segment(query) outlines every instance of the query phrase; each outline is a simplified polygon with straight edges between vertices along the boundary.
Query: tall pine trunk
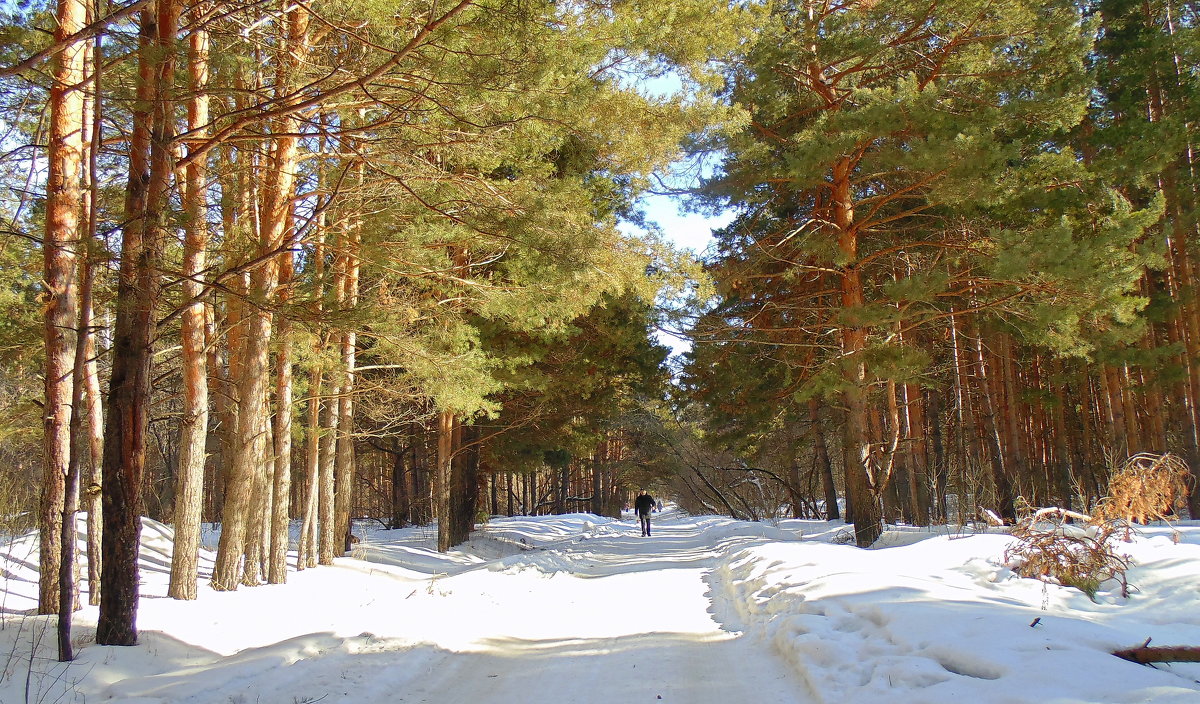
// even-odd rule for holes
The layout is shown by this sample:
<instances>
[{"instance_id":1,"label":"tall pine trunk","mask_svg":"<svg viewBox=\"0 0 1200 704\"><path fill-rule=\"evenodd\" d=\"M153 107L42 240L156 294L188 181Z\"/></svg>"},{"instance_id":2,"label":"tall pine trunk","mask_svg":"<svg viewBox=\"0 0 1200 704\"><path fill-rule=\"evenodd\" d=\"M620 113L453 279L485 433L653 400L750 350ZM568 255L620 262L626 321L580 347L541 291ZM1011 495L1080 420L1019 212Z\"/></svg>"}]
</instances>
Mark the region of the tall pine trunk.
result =
<instances>
[{"instance_id":1,"label":"tall pine trunk","mask_svg":"<svg viewBox=\"0 0 1200 704\"><path fill-rule=\"evenodd\" d=\"M860 547L869 547L882 533L881 499L870 459L870 438L866 402L867 387L865 353L867 341L867 330L859 325L852 324L842 328L842 362L845 387L843 399L846 410L843 444L844 469L848 493L852 500L852 513L856 543ZM831 186L832 196L833 222L837 230L839 252L845 264L841 273L841 305L844 310L860 308L866 303L860 270L854 266L859 256L857 233L854 227L851 187L852 160L843 157L834 167Z\"/></svg>"},{"instance_id":2,"label":"tall pine trunk","mask_svg":"<svg viewBox=\"0 0 1200 704\"><path fill-rule=\"evenodd\" d=\"M278 132L272 140L261 200L257 255L263 260L251 273L249 300L253 304L247 315L240 378L238 382L238 419L231 471L227 481L223 526L212 583L217 590L235 590L239 582L257 583L264 543L261 531L267 520L263 515L270 492L266 466L273 468L263 426L267 413L267 390L269 383L269 346L273 329L272 314L266 306L274 299L279 281L279 260L288 238L292 214L298 139L293 118L285 118L275 125ZM294 6L289 9L287 35L282 38L284 55L277 76L277 96L284 101L290 100L287 79L306 53L307 11ZM251 556L244 566L240 564L244 552Z\"/></svg>"},{"instance_id":3,"label":"tall pine trunk","mask_svg":"<svg viewBox=\"0 0 1200 704\"><path fill-rule=\"evenodd\" d=\"M273 434L274 444L274 462L271 492L270 540L269 549L267 581L272 584L286 583L287 565L286 560L289 541L290 506L292 475L292 435L293 376L289 335L290 324L286 317L282 317L279 326L279 337L282 342L276 357L276 410ZM286 300L292 276L292 252L285 252L282 256L281 273L281 301Z\"/></svg>"},{"instance_id":4,"label":"tall pine trunk","mask_svg":"<svg viewBox=\"0 0 1200 704\"><path fill-rule=\"evenodd\" d=\"M206 205L207 175L205 158L190 161L185 170L184 202L183 307L181 322L184 405L180 436L179 466L176 474L175 533L168 595L176 599L191 600L197 598L198 563L208 428L207 316L204 302L208 236ZM188 70L192 95L188 102L188 131L201 140L209 118L208 76L209 36L202 23L207 4L199 4L193 10L194 28L189 38Z\"/></svg>"},{"instance_id":5,"label":"tall pine trunk","mask_svg":"<svg viewBox=\"0 0 1200 704\"><path fill-rule=\"evenodd\" d=\"M322 395L324 391L325 375L319 356L326 341L322 335L314 335L312 352L314 360L310 373L307 430L305 503L303 513L297 563L298 570L316 566L318 562L319 509L322 492L321 468L322 428L321 421ZM326 215L325 207L321 207L316 214L315 223L313 255L314 285L313 296L318 316L323 312L326 269L325 257ZM318 166L318 185L323 183L324 175ZM320 143L323 150L325 142L323 138Z\"/></svg>"},{"instance_id":6,"label":"tall pine trunk","mask_svg":"<svg viewBox=\"0 0 1200 704\"><path fill-rule=\"evenodd\" d=\"M820 404L816 399L810 399L808 403L808 412L809 426L814 446L814 459L816 470L820 475L825 504L825 518L829 521L834 521L840 518L837 489L827 446L821 425Z\"/></svg>"},{"instance_id":7,"label":"tall pine trunk","mask_svg":"<svg viewBox=\"0 0 1200 704\"><path fill-rule=\"evenodd\" d=\"M170 88L174 71L174 47L178 10L174 0L161 0L151 9L143 10L140 17L139 70L132 137L130 143L130 168L118 282L111 376L103 458L103 509L104 519L101 600L96 642L103 645L133 645L137 641L136 618L139 578L138 559L142 502L141 492L151 395L151 377L163 242L162 221L171 171L169 162L173 107Z\"/></svg>"},{"instance_id":8,"label":"tall pine trunk","mask_svg":"<svg viewBox=\"0 0 1200 704\"><path fill-rule=\"evenodd\" d=\"M351 512L354 500L355 459L354 454L354 394L357 335L353 330L344 330L340 338L341 366L342 376L337 408L337 434L336 461L337 493L335 500L335 531L345 553L351 548ZM362 204L359 200L342 234L340 245L341 271L340 284L337 289L339 305L343 311L351 311L357 306L360 264L358 254L362 224ZM360 192L365 179L365 164L360 160L354 167Z\"/></svg>"},{"instance_id":9,"label":"tall pine trunk","mask_svg":"<svg viewBox=\"0 0 1200 704\"><path fill-rule=\"evenodd\" d=\"M290 322L286 316L281 316L277 335L282 343L277 354L276 399L276 419L274 429L274 462L271 486L271 508L267 579L268 583L279 584L286 581L292 475L292 431L293 379L291 349L289 337ZM297 236L293 203L295 199L298 139L295 135L301 130L301 122L294 114L281 119L282 137L278 138L276 167L280 172L276 188L279 201L271 201L272 228L281 230L279 235L272 235L272 241L278 239L285 250L279 254L279 302L285 305L291 296L291 287L294 274L294 249ZM309 17L306 9L290 3L287 13L287 36L280 59L276 82L286 90L296 83L303 62L309 53L308 32Z\"/></svg>"},{"instance_id":10,"label":"tall pine trunk","mask_svg":"<svg viewBox=\"0 0 1200 704\"><path fill-rule=\"evenodd\" d=\"M976 378L978 382L980 392L977 407L982 417L982 428L985 440L988 445L991 473L999 514L1007 523L1016 521L1015 496L1011 478L1007 470L1002 443L1000 427L996 419L997 411L996 396L1000 393L995 378L995 370L989 366L982 335L976 332L975 343Z\"/></svg>"},{"instance_id":11,"label":"tall pine trunk","mask_svg":"<svg viewBox=\"0 0 1200 704\"><path fill-rule=\"evenodd\" d=\"M46 299L43 327L45 348L43 429L44 433L44 466L39 518L40 538L39 614L50 614L59 611L63 511L71 448L72 378L76 349L77 303L76 277L77 249L84 233L81 221L81 185L83 162L83 85L85 69L85 51L83 42L73 42L56 56L49 98L50 118L49 141L46 155L48 166L43 256ZM56 41L63 41L83 27L88 13L84 0L59 0L56 11L57 24Z\"/></svg>"},{"instance_id":12,"label":"tall pine trunk","mask_svg":"<svg viewBox=\"0 0 1200 704\"><path fill-rule=\"evenodd\" d=\"M100 602L101 563L102 503L100 488L104 436L102 395L100 384L94 326L84 321L95 321L94 302L90 296L81 296L80 330L83 336L78 343L83 345L84 368L82 383L85 388L88 448L87 463L80 478L84 506L87 513L87 550L89 605L98 606ZM99 168L99 152L102 142L102 120L101 77L103 58L101 38L96 36L90 54L91 65L89 82L93 91L90 115L89 143L85 176L87 187L86 199L88 256L86 276L95 277L95 263L89 249L96 241L98 230L100 191Z\"/></svg>"}]
</instances>

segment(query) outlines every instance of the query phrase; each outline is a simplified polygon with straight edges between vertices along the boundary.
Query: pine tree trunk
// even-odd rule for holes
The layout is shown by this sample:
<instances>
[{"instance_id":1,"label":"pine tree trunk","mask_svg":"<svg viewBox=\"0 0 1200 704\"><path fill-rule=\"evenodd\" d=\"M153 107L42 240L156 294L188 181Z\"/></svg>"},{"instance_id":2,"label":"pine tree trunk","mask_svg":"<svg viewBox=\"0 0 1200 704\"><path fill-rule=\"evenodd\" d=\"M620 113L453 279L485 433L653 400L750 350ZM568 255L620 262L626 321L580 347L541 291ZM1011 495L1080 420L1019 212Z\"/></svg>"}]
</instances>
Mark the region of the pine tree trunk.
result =
<instances>
[{"instance_id":1,"label":"pine tree trunk","mask_svg":"<svg viewBox=\"0 0 1200 704\"><path fill-rule=\"evenodd\" d=\"M250 309L244 322L245 335L236 386L238 402L237 424L232 451L232 464L227 475L222 527L211 586L218 591L234 591L243 580L244 573L258 569L250 564L243 565L243 558L249 543L258 539L250 534L253 511L261 511L261 506L253 503L255 495L262 496L257 490L265 454L265 438L263 432L263 419L268 415L265 401L268 372L268 345L271 333L271 317L269 312L261 309ZM272 261L253 273L251 289L261 293L274 281L274 272L266 273L264 269L275 269Z\"/></svg>"},{"instance_id":2,"label":"pine tree trunk","mask_svg":"<svg viewBox=\"0 0 1200 704\"><path fill-rule=\"evenodd\" d=\"M414 432L411 457L412 461L412 521L418 525L428 525L432 520L431 468L429 467L427 445L429 433L424 427L420 427Z\"/></svg>"},{"instance_id":3,"label":"pine tree trunk","mask_svg":"<svg viewBox=\"0 0 1200 704\"><path fill-rule=\"evenodd\" d=\"M334 387L330 396L324 405L319 473L320 477L320 488L318 506L318 563L324 565L332 565L335 554L335 537L334 520L336 491L335 476L338 388Z\"/></svg>"},{"instance_id":4,"label":"pine tree trunk","mask_svg":"<svg viewBox=\"0 0 1200 704\"><path fill-rule=\"evenodd\" d=\"M286 582L287 568L286 558L289 545L290 505L292 477L292 426L293 380L289 332L290 323L282 317L279 328L279 337L283 342L277 355L276 400L275 426L273 432L275 454L272 480L272 514L270 518L270 535L267 582L271 584L282 584ZM292 265L290 251L284 255L281 278L285 285L290 284Z\"/></svg>"},{"instance_id":5,"label":"pine tree trunk","mask_svg":"<svg viewBox=\"0 0 1200 704\"><path fill-rule=\"evenodd\" d=\"M1146 364L1140 367L1144 417L1141 427L1142 433L1142 447L1151 452L1166 453L1170 448L1167 435L1167 421L1169 414L1163 395L1162 375L1156 370L1152 371ZM1140 341L1141 348L1149 354L1165 345L1163 326L1159 323L1150 323L1146 334ZM1155 282L1155 276L1147 275L1144 280L1147 286L1146 296L1156 295L1159 288Z\"/></svg>"},{"instance_id":6,"label":"pine tree trunk","mask_svg":"<svg viewBox=\"0 0 1200 704\"><path fill-rule=\"evenodd\" d=\"M1080 411L1078 424L1082 431L1081 456L1082 477L1086 486L1084 508L1089 510L1099 496L1098 485L1096 479L1098 465L1097 452L1099 445L1096 435L1100 432L1107 421L1106 413L1102 405L1103 393L1097 388L1093 390L1092 379L1088 365L1080 363L1079 376Z\"/></svg>"},{"instance_id":7,"label":"pine tree trunk","mask_svg":"<svg viewBox=\"0 0 1200 704\"><path fill-rule=\"evenodd\" d=\"M820 403L815 399L809 399L808 406L809 431L813 440L815 468L821 479L826 509L825 516L827 521L834 521L840 518L835 480L821 423L820 412Z\"/></svg>"},{"instance_id":8,"label":"pine tree trunk","mask_svg":"<svg viewBox=\"0 0 1200 704\"><path fill-rule=\"evenodd\" d=\"M499 515L500 511L499 505L498 486L498 474L494 471L488 471L488 479L490 500L489 505L489 515L494 516Z\"/></svg>"},{"instance_id":9,"label":"pine tree trunk","mask_svg":"<svg viewBox=\"0 0 1200 704\"><path fill-rule=\"evenodd\" d=\"M884 523L903 521L908 524L910 520L907 504L901 500L901 494L908 492L903 471L894 472L897 456L893 450L880 450L874 459L876 477L886 476L882 491L878 492L882 503L882 519ZM889 379L886 395L887 399L885 410L878 412L868 411L868 423L871 439L879 447L885 447L884 440L898 426L893 422L899 415L894 393L895 383ZM886 447L893 447L891 439L887 439ZM898 475L902 481L894 481ZM885 412L887 416L885 431Z\"/></svg>"},{"instance_id":10,"label":"pine tree trunk","mask_svg":"<svg viewBox=\"0 0 1200 704\"><path fill-rule=\"evenodd\" d=\"M454 414L449 411L443 411L438 415L436 468L433 482L434 512L438 522L438 537L437 548L439 552L446 552L453 546L451 524L452 461L454 446L454 430L456 422Z\"/></svg>"},{"instance_id":11,"label":"pine tree trunk","mask_svg":"<svg viewBox=\"0 0 1200 704\"><path fill-rule=\"evenodd\" d=\"M89 605L98 606L100 602L102 552L101 539L103 527L101 487L102 479L101 467L103 452L104 433L103 410L94 333L89 331L84 341L87 362L85 368L89 450L86 471L81 480L87 516L87 553L89 596ZM87 316L90 320L94 317L90 311Z\"/></svg>"},{"instance_id":12,"label":"pine tree trunk","mask_svg":"<svg viewBox=\"0 0 1200 704\"><path fill-rule=\"evenodd\" d=\"M319 507L324 489L322 481L322 443L328 444L332 438L322 438L321 410L325 379L324 371L319 361L314 364L310 374L307 431L305 508L303 514L297 563L298 570L316 566L318 562ZM325 209L321 209L316 218L312 259L314 284L313 295L318 316L324 312L324 303L326 268L326 238L327 225ZM327 340L320 336L314 336L313 347L313 358L317 360ZM318 169L317 184L324 184L324 172ZM323 151L326 142L322 139L319 145ZM330 490L332 499L332 484Z\"/></svg>"},{"instance_id":13,"label":"pine tree trunk","mask_svg":"<svg viewBox=\"0 0 1200 704\"><path fill-rule=\"evenodd\" d=\"M567 498L569 495L569 466L555 468L554 475L555 484L554 489L554 506L553 513L557 515L562 515L567 513Z\"/></svg>"},{"instance_id":14,"label":"pine tree trunk","mask_svg":"<svg viewBox=\"0 0 1200 704\"><path fill-rule=\"evenodd\" d=\"M853 325L841 329L845 391L842 395L846 412L843 455L847 492L853 500L853 516L856 545L868 548L882 533L881 486L877 483L870 457L870 439L866 403L866 364L863 358L867 340L867 329ZM850 158L844 158L834 166L831 185L833 220L838 236L839 253L845 263L841 273L841 306L845 311L860 308L866 303L860 269L854 266L858 259L857 231L854 226L851 187L852 164Z\"/></svg>"},{"instance_id":15,"label":"pine tree trunk","mask_svg":"<svg viewBox=\"0 0 1200 704\"><path fill-rule=\"evenodd\" d=\"M605 441L601 440L593 451L591 463L591 481L592 491L591 512L596 515L603 515L602 463L602 449ZM510 491L509 508L508 513L512 516L511 495L511 489Z\"/></svg>"},{"instance_id":16,"label":"pine tree trunk","mask_svg":"<svg viewBox=\"0 0 1200 704\"><path fill-rule=\"evenodd\" d=\"M43 251L46 294L44 321L45 364L44 373L44 465L39 520L40 537L38 614L50 614L59 611L62 521L67 477L70 462L72 378L76 346L77 306L76 275L77 247L84 233L81 218L81 185L83 162L83 84L85 76L85 48L82 42L71 43L55 57L49 98L50 126L48 137L45 230ZM58 0L56 12L57 25L56 41L62 41L84 27L88 9L82 0Z\"/></svg>"},{"instance_id":17,"label":"pine tree trunk","mask_svg":"<svg viewBox=\"0 0 1200 704\"><path fill-rule=\"evenodd\" d=\"M351 546L351 509L354 499L354 480L355 476L353 398L355 380L356 348L357 340L355 331L345 330L340 341L342 382L339 391L336 469L337 483L335 531L344 548L343 552L349 551ZM363 215L360 201L342 233L340 252L342 260L339 270L342 274L337 290L339 303L343 311L351 311L357 306L360 262L358 257ZM360 160L354 167L357 183L361 189L365 179L365 164Z\"/></svg>"},{"instance_id":18,"label":"pine tree trunk","mask_svg":"<svg viewBox=\"0 0 1200 704\"><path fill-rule=\"evenodd\" d=\"M138 99L133 110L134 126L130 142L130 172L118 283L111 376L103 458L103 515L101 600L96 643L104 645L133 645L137 641L136 618L139 578L138 559L142 503L140 490L144 471L146 442L151 396L151 375L164 236L162 221L171 170L169 161L173 106L171 92L178 10L175 0L160 0L152 10L144 10L140 17Z\"/></svg>"},{"instance_id":19,"label":"pine tree trunk","mask_svg":"<svg viewBox=\"0 0 1200 704\"><path fill-rule=\"evenodd\" d=\"M1004 465L1008 479L1015 484L1016 489L1012 490L1013 496L1022 493L1028 495L1033 484L1028 460L1029 455L1020 418L1023 412L1017 392L1017 377L1013 358L1014 352L1010 334L1003 333L998 336L999 352L991 357L997 363L990 365L993 373L992 391L997 402L997 411L1003 430Z\"/></svg>"},{"instance_id":20,"label":"pine tree trunk","mask_svg":"<svg viewBox=\"0 0 1200 704\"><path fill-rule=\"evenodd\" d=\"M249 273L244 271L230 278L224 300L224 313L221 327L227 331L225 335L224 363L216 368L219 392L215 394L214 408L220 457L214 468L214 483L216 490L212 499L213 520L223 519L237 443L239 421L238 382L244 375L242 368L246 335L247 302L250 286ZM234 252L244 246L242 233L249 230L252 193L250 173L254 165L247 154L235 152L230 146L220 151L224 158L219 171L222 192L230 194L222 200L222 229Z\"/></svg>"},{"instance_id":21,"label":"pine tree trunk","mask_svg":"<svg viewBox=\"0 0 1200 704\"><path fill-rule=\"evenodd\" d=\"M240 584L252 587L260 585L264 567L265 547L269 539L266 534L269 529L270 503L271 491L270 487L274 464L273 457L273 439L271 431L270 414L266 411L260 420L258 434L262 439L261 443L262 453L254 469L251 485L248 516L243 547L243 563ZM268 406L267 399L263 399L262 405L265 410Z\"/></svg>"},{"instance_id":22,"label":"pine tree trunk","mask_svg":"<svg viewBox=\"0 0 1200 704\"><path fill-rule=\"evenodd\" d=\"M1130 438L1126 435L1125 408L1117 372L1111 365L1104 364L1101 368L1104 396L1109 413L1108 417L1110 436L1115 444L1114 453L1118 462L1130 453Z\"/></svg>"},{"instance_id":23,"label":"pine tree trunk","mask_svg":"<svg viewBox=\"0 0 1200 704\"><path fill-rule=\"evenodd\" d=\"M338 403L335 468L336 480L335 513L334 525L335 539L341 546L342 555L351 549L351 513L354 497L355 466L353 424L352 374L348 372L344 378L345 385L340 388L341 396ZM344 361L347 370L353 367L353 351L349 355L349 362ZM347 337L354 336L350 332Z\"/></svg>"},{"instance_id":24,"label":"pine tree trunk","mask_svg":"<svg viewBox=\"0 0 1200 704\"><path fill-rule=\"evenodd\" d=\"M74 659L71 641L71 615L78 607L78 584L75 569L77 546L77 533L76 516L79 506L80 477L85 456L90 456L87 446L88 439L85 435L85 398L88 346L86 342L77 342L75 346L72 374L72 392L70 422L70 452L65 486L61 527L60 586L58 611L59 661L66 662ZM95 269L90 252L91 228L79 244L85 253L78 258L80 265L78 293L80 313L75 337L76 341L87 341L92 322L91 317ZM94 202L85 202L85 218L91 220L90 209Z\"/></svg>"},{"instance_id":25,"label":"pine tree trunk","mask_svg":"<svg viewBox=\"0 0 1200 704\"><path fill-rule=\"evenodd\" d=\"M1140 431L1137 412L1138 404L1135 396L1134 383L1128 365L1123 363L1120 368L1114 370L1118 390L1124 411L1123 416L1129 456L1146 450L1141 444L1142 433Z\"/></svg>"},{"instance_id":26,"label":"pine tree trunk","mask_svg":"<svg viewBox=\"0 0 1200 704\"><path fill-rule=\"evenodd\" d=\"M91 322L95 320L94 302L91 295L80 295L80 333L79 342L83 347L84 367L82 383L85 391L86 405L88 453L81 480L84 507L87 513L87 552L89 605L98 606L100 594L102 500L100 491L103 444L103 411L96 348L96 333ZM84 174L86 185L86 211L88 253L85 276L94 277L95 263L90 249L97 241L100 196L98 157L102 142L102 119L101 78L103 59L101 39L98 35L88 53L91 68L88 82L93 94L89 113L90 129L86 129L87 157L87 168Z\"/></svg>"},{"instance_id":27,"label":"pine tree trunk","mask_svg":"<svg viewBox=\"0 0 1200 704\"><path fill-rule=\"evenodd\" d=\"M969 469L969 463L973 462L975 467L982 469L985 463L985 455L980 408L981 404L973 396L973 386L971 382L971 371L974 367L972 354L969 340L962 330L961 315L952 315L950 319L950 328L956 372L955 377L955 415L958 421L960 448L964 466L961 474L965 475ZM965 507L965 485L960 482L958 509L960 522L967 519L963 514Z\"/></svg>"},{"instance_id":28,"label":"pine tree trunk","mask_svg":"<svg viewBox=\"0 0 1200 704\"><path fill-rule=\"evenodd\" d=\"M272 334L272 314L264 308L255 307L248 311L237 396L239 400L237 432L227 487L223 526L213 578L213 587L219 590L235 590L239 581L256 583L257 565L247 564L239 570L239 562L243 552L262 557L263 541L258 531L251 535L250 530L270 523L259 513L271 494L266 485L267 444L261 427L267 411L266 394L269 377L269 345ZM261 203L257 254L265 261L251 272L250 299L269 303L275 298L279 276L279 256L284 250L290 235L298 144L295 119L288 117L277 123L278 134L272 138ZM287 34L283 37L276 79L277 98L284 102L294 100L289 87L296 68L307 52L307 10L292 5L288 11ZM252 494L259 497L259 505L250 504Z\"/></svg>"},{"instance_id":29,"label":"pine tree trunk","mask_svg":"<svg viewBox=\"0 0 1200 704\"><path fill-rule=\"evenodd\" d=\"M446 521L449 527L451 546L460 544L468 540L473 526L477 507L479 454L476 442L478 435L478 426L465 426L456 421L453 437L455 456L451 463L450 515Z\"/></svg>"},{"instance_id":30,"label":"pine tree trunk","mask_svg":"<svg viewBox=\"0 0 1200 704\"><path fill-rule=\"evenodd\" d=\"M168 595L177 599L191 600L197 598L198 562L208 426L208 388L206 314L204 301L206 258L209 237L206 220L206 202L207 176L204 159L197 159L187 165L184 193L184 213L185 221L183 303L181 322L184 392L184 406L181 424L179 466L176 476L175 533ZM206 9L203 4L193 9L195 26L190 36L189 71L192 96L188 103L188 128L202 138L209 119L208 74L209 37L200 20Z\"/></svg>"},{"instance_id":31,"label":"pine tree trunk","mask_svg":"<svg viewBox=\"0 0 1200 704\"><path fill-rule=\"evenodd\" d=\"M273 434L275 451L271 489L271 511L269 528L267 581L272 584L286 583L292 475L292 455L293 373L289 335L290 321L282 315L278 328L278 336L282 343L277 354L276 401L276 419ZM295 246L296 233L293 202L295 198L298 143L297 135L302 126L298 117L288 116L281 120L281 136L276 138L275 168L279 175L273 184L275 192L269 202L268 216L272 219L270 240L272 244L278 242L283 250L279 256L279 302L285 306L290 298L294 267L293 250ZM287 35L279 57L277 85L289 92L309 52L308 35L308 10L293 4L287 10Z\"/></svg>"},{"instance_id":32,"label":"pine tree trunk","mask_svg":"<svg viewBox=\"0 0 1200 704\"><path fill-rule=\"evenodd\" d=\"M1052 411L1051 422L1056 457L1052 465L1053 479L1052 483L1058 495L1058 505L1068 510L1073 510L1073 498L1070 451L1066 426L1066 409L1067 403L1064 385L1065 375L1060 361L1054 360L1052 368L1052 379L1048 382L1055 401Z\"/></svg>"},{"instance_id":33,"label":"pine tree trunk","mask_svg":"<svg viewBox=\"0 0 1200 704\"><path fill-rule=\"evenodd\" d=\"M505 473L506 507L506 515L510 517L515 516L515 509L514 502L515 494L513 486L514 473L510 471ZM596 515L600 515L597 511Z\"/></svg>"},{"instance_id":34,"label":"pine tree trunk","mask_svg":"<svg viewBox=\"0 0 1200 704\"><path fill-rule=\"evenodd\" d=\"M395 529L404 527L410 523L410 501L406 477L405 452L397 441L395 449L391 453L392 457L391 486L391 501L392 507L390 528Z\"/></svg>"},{"instance_id":35,"label":"pine tree trunk","mask_svg":"<svg viewBox=\"0 0 1200 704\"><path fill-rule=\"evenodd\" d=\"M927 426L929 430L932 455L932 470L934 485L934 494L931 501L935 521L944 523L949 521L947 500L948 480L948 466L941 422L943 403L942 390L934 388L927 391Z\"/></svg>"},{"instance_id":36,"label":"pine tree trunk","mask_svg":"<svg viewBox=\"0 0 1200 704\"><path fill-rule=\"evenodd\" d=\"M911 450L909 454L912 459L909 470L911 479L909 500L912 504L912 509L917 525L926 526L930 524L931 507L930 502L929 479L928 427L926 422L924 397L919 386L912 384L904 384L904 408L907 418L906 423Z\"/></svg>"},{"instance_id":37,"label":"pine tree trunk","mask_svg":"<svg viewBox=\"0 0 1200 704\"><path fill-rule=\"evenodd\" d=\"M323 375L319 367L312 370L309 389L306 458L306 475L304 499L304 507L298 549L297 570L302 570L317 565L317 530L319 494L321 490L320 473L321 427L320 422L321 394L323 390Z\"/></svg>"},{"instance_id":38,"label":"pine tree trunk","mask_svg":"<svg viewBox=\"0 0 1200 704\"><path fill-rule=\"evenodd\" d=\"M996 419L997 412L995 370L989 366L982 338L977 331L975 360L977 364L976 376L979 381L980 397L978 407L981 412L983 423L984 438L989 447L991 473L999 515L1008 522L1016 522L1015 497L1010 476L1006 467L1006 459L1001 440L1001 430Z\"/></svg>"}]
</instances>

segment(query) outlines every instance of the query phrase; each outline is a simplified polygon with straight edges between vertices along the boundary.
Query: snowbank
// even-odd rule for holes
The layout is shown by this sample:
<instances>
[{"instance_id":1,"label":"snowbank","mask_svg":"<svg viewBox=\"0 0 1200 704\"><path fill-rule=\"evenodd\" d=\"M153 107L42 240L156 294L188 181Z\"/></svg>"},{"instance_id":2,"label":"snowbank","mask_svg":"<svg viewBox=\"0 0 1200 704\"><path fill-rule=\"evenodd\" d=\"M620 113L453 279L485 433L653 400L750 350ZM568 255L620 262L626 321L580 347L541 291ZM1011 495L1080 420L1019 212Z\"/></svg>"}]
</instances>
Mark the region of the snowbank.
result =
<instances>
[{"instance_id":1,"label":"snowbank","mask_svg":"<svg viewBox=\"0 0 1200 704\"><path fill-rule=\"evenodd\" d=\"M1094 603L1077 590L1020 578L1000 563L1010 538L1002 535L936 536L900 547L866 551L833 544L770 544L737 551L715 569L710 580L724 596L729 622L770 643L796 670L817 702L998 702L1121 702L1200 703L1200 665L1173 665L1148 668L1115 659L1110 651L1139 644L1151 636L1156 644L1200 645L1200 545L1200 526L1183 526L1176 545L1168 528L1149 528L1121 549L1135 560L1128 577L1135 589L1128 599L1121 598L1115 584Z\"/></svg>"}]
</instances>

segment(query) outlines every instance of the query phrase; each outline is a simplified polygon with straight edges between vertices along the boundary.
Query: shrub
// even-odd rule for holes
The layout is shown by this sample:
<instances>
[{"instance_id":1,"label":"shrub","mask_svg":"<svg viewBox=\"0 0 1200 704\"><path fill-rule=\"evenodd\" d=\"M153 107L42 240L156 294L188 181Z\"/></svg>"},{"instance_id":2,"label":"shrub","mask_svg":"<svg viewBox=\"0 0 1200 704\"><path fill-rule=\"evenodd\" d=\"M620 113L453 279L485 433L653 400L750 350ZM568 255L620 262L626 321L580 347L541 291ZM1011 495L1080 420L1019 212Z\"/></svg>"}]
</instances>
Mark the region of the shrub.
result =
<instances>
[{"instance_id":1,"label":"shrub","mask_svg":"<svg viewBox=\"0 0 1200 704\"><path fill-rule=\"evenodd\" d=\"M1128 556L1118 554L1113 547L1113 537L1122 527L1120 522L1104 520L1057 508L1046 508L1032 513L1013 526L1012 534L1017 540L1003 553L1006 564L1021 576L1079 589L1094 601L1096 594L1105 582L1115 579L1120 583L1122 596L1128 596L1128 585L1125 574L1130 565ZM1082 524L1073 524L1069 520L1080 520Z\"/></svg>"},{"instance_id":2,"label":"shrub","mask_svg":"<svg viewBox=\"0 0 1200 704\"><path fill-rule=\"evenodd\" d=\"M1120 469L1110 479L1108 496L1101 500L1095 512L1096 516L1103 520L1124 520L1130 522L1147 523L1152 520L1166 520L1185 506L1191 477L1186 463L1177 456L1170 454L1159 455L1142 453L1130 457Z\"/></svg>"}]
</instances>

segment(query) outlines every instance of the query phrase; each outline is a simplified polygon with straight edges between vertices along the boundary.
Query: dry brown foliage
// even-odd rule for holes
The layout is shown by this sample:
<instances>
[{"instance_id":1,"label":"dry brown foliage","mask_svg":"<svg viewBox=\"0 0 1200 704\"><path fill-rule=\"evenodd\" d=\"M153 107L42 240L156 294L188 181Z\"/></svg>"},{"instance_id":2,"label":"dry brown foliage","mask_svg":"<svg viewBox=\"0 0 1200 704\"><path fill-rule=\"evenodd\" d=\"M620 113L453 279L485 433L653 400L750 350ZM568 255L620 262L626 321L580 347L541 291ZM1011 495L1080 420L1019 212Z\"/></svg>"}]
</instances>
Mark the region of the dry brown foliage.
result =
<instances>
[{"instance_id":1,"label":"dry brown foliage","mask_svg":"<svg viewBox=\"0 0 1200 704\"><path fill-rule=\"evenodd\" d=\"M1095 513L1098 519L1111 521L1120 519L1130 522L1147 523L1153 520L1166 520L1185 505L1191 479L1188 467L1182 459L1169 453L1160 455L1147 453L1140 453L1129 458L1121 468L1110 479L1108 496L1100 501Z\"/></svg>"},{"instance_id":2,"label":"dry brown foliage","mask_svg":"<svg viewBox=\"0 0 1200 704\"><path fill-rule=\"evenodd\" d=\"M1013 526L1011 533L1018 540L1004 552L1005 562L1019 575L1065 586L1078 588L1092 600L1104 582L1114 578L1120 583L1123 597L1129 595L1125 574L1130 565L1128 556L1119 554L1113 548L1113 537L1122 527L1121 523L1092 517L1056 508L1048 508L1032 513ZM1069 523L1069 519L1083 522Z\"/></svg>"}]
</instances>

